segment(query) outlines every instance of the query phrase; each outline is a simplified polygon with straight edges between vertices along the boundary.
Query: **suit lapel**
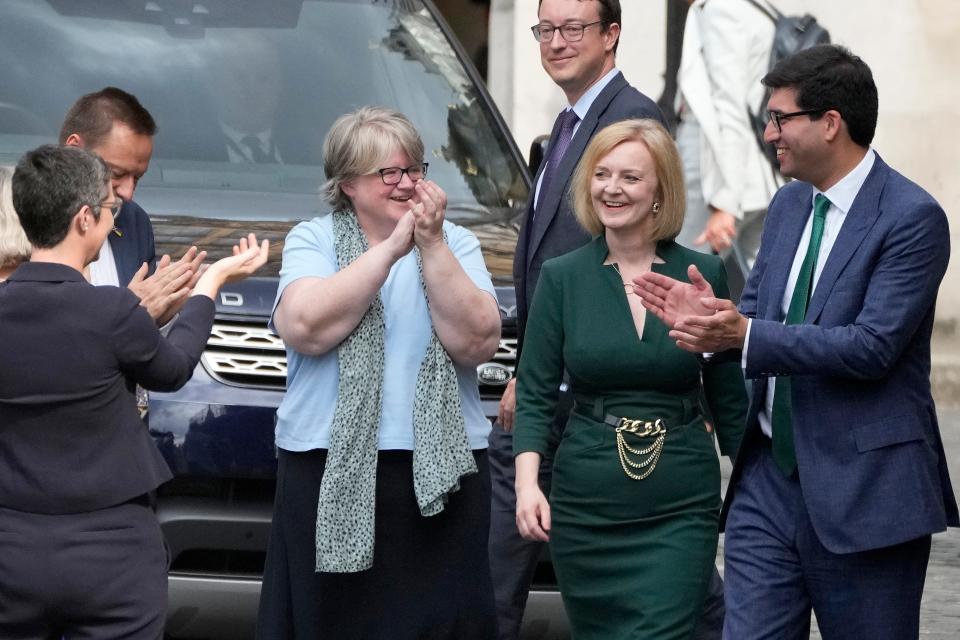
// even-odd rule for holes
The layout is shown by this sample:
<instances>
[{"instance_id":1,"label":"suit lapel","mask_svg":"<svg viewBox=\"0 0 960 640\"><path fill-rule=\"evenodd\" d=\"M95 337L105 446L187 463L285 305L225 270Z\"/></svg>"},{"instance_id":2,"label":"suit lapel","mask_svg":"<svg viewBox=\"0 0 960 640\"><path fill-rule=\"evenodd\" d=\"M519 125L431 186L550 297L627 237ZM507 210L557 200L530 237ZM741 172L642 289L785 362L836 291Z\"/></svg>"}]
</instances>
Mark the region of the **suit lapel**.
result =
<instances>
[{"instance_id":1,"label":"suit lapel","mask_svg":"<svg viewBox=\"0 0 960 640\"><path fill-rule=\"evenodd\" d=\"M805 319L806 323L814 323L822 311L833 285L880 215L879 199L888 174L888 168L878 155L868 176L853 202L830 252L812 295Z\"/></svg>"},{"instance_id":2,"label":"suit lapel","mask_svg":"<svg viewBox=\"0 0 960 640\"><path fill-rule=\"evenodd\" d=\"M530 239L526 258L528 267L547 230L561 208L563 198L566 196L571 176L589 141L593 136L598 125L600 115L605 111L615 96L628 85L622 73L617 73L593 102L588 112L581 122L551 182L549 192L540 194L542 204L531 226Z\"/></svg>"},{"instance_id":3,"label":"suit lapel","mask_svg":"<svg viewBox=\"0 0 960 640\"><path fill-rule=\"evenodd\" d=\"M537 185L544 171L546 164L546 156L556 142L559 132L561 123L559 116L555 121L553 128L551 132L546 153L537 170L532 182L532 188L528 199L526 215L524 216L519 234L518 243L518 250L523 252L523 261L518 263L524 265L524 271L529 266L526 257L532 253L530 250L530 240L533 234L533 219L535 206Z\"/></svg>"},{"instance_id":4,"label":"suit lapel","mask_svg":"<svg viewBox=\"0 0 960 640\"><path fill-rule=\"evenodd\" d=\"M116 221L116 227L122 235L120 236L113 232L108 233L108 241L112 250L116 267L120 286L126 286L140 265L136 264L137 254L134 213L131 207L124 203L123 211Z\"/></svg>"},{"instance_id":5,"label":"suit lapel","mask_svg":"<svg viewBox=\"0 0 960 640\"><path fill-rule=\"evenodd\" d=\"M765 300L758 299L757 311L764 310L762 318L779 321L783 320L782 303L791 269L805 225L812 211L811 205L812 187L798 190L793 201L784 203L784 211L781 215L783 221L774 246L771 251L767 269L768 277L764 278L766 294Z\"/></svg>"}]
</instances>

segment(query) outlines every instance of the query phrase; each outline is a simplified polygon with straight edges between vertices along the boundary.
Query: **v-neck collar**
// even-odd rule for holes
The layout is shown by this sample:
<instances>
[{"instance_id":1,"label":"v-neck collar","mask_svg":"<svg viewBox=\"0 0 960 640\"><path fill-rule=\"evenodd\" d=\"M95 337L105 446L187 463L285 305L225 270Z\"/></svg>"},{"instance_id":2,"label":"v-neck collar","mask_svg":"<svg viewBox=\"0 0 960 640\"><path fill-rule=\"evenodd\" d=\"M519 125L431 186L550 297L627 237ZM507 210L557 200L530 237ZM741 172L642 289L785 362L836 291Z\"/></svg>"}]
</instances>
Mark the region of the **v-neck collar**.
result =
<instances>
[{"instance_id":1,"label":"v-neck collar","mask_svg":"<svg viewBox=\"0 0 960 640\"><path fill-rule=\"evenodd\" d=\"M628 297L623 285L623 280L619 273L611 267L606 270L610 275L604 277L613 279L611 284L618 288L620 293L616 296L621 307L621 313L626 320L631 333L636 337L636 345L649 345L651 341L650 331L651 323L658 320L655 315L644 309L644 321L642 331L638 332ZM675 243L670 240L664 240L657 243L654 254L664 262L652 262L651 271L675 277L678 271L686 271L682 261L677 259L679 252ZM602 233L590 243L591 261L602 269L615 263L605 264L609 254L609 248Z\"/></svg>"},{"instance_id":2,"label":"v-neck collar","mask_svg":"<svg viewBox=\"0 0 960 640\"><path fill-rule=\"evenodd\" d=\"M681 265L677 258L680 251L679 247L673 240L662 240L657 242L655 253L656 257L660 258L664 262L652 262L651 271L663 272L669 275L678 270L685 272L686 265ZM610 250L604 236L600 233L590 244L592 251L592 261L602 265L607 259Z\"/></svg>"}]
</instances>

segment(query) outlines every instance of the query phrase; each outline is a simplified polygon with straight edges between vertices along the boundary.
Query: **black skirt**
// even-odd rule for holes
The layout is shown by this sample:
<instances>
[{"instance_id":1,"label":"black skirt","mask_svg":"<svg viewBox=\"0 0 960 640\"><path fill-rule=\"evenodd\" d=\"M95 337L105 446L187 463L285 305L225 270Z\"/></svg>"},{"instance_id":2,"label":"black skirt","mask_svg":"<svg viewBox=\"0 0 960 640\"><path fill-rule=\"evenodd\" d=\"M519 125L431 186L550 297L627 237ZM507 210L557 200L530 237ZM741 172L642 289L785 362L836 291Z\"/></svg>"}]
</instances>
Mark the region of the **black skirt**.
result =
<instances>
[{"instance_id":1,"label":"black skirt","mask_svg":"<svg viewBox=\"0 0 960 640\"><path fill-rule=\"evenodd\" d=\"M490 640L496 636L495 610L487 551L490 501L489 469L485 450L473 452L480 472L461 479L461 489L451 497L443 512L430 518L421 516L414 496L411 451L380 451L377 470L374 566L367 571L345 574L315 572L315 533L318 495L326 459L326 449L299 453L280 450L277 491L258 618L257 637L262 640L309 639L405 640L424 639Z\"/></svg>"}]
</instances>

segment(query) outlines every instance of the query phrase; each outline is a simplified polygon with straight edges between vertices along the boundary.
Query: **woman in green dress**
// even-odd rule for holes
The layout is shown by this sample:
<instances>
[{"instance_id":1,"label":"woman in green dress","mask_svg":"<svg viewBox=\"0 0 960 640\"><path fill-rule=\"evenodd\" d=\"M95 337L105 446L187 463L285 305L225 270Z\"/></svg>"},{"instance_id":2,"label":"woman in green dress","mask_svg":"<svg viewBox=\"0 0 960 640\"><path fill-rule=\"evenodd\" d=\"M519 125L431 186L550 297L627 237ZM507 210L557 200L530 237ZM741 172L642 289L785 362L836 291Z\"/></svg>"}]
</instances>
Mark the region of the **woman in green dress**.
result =
<instances>
[{"instance_id":1,"label":"woman in green dress","mask_svg":"<svg viewBox=\"0 0 960 640\"><path fill-rule=\"evenodd\" d=\"M524 537L549 541L557 578L576 640L683 640L691 638L706 594L716 552L720 501L720 473L714 440L702 407L705 403L723 455L735 456L745 421L746 395L739 363L708 364L677 347L664 324L646 312L634 290L633 279L649 269L687 282L686 267L694 263L718 296L726 296L725 273L720 259L689 250L672 241L683 225L684 189L680 159L670 135L653 120L629 120L607 127L592 139L574 176L572 189L577 219L596 238L582 248L545 263L533 301L520 364L514 449L516 457L517 524ZM560 445L550 442L550 426L565 373L576 400ZM557 445L550 502L537 485L537 470L542 454Z\"/></svg>"}]
</instances>

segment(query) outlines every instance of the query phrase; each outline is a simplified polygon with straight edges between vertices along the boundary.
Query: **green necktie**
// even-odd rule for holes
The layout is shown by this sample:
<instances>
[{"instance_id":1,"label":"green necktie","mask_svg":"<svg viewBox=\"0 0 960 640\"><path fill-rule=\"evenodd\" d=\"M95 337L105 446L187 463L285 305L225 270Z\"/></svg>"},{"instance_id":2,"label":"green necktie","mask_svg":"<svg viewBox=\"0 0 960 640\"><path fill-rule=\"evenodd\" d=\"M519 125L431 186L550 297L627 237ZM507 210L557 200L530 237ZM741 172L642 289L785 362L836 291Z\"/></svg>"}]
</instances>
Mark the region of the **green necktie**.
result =
<instances>
[{"instance_id":1,"label":"green necktie","mask_svg":"<svg viewBox=\"0 0 960 640\"><path fill-rule=\"evenodd\" d=\"M787 325L801 324L804 320L812 289L812 284L823 233L826 214L831 204L827 197L819 193L814 200L814 215L810 240L795 286L785 321ZM772 451L774 460L785 475L790 476L796 468L796 461L792 423L792 405L790 377L776 377L772 417Z\"/></svg>"}]
</instances>

